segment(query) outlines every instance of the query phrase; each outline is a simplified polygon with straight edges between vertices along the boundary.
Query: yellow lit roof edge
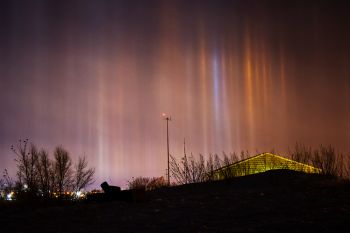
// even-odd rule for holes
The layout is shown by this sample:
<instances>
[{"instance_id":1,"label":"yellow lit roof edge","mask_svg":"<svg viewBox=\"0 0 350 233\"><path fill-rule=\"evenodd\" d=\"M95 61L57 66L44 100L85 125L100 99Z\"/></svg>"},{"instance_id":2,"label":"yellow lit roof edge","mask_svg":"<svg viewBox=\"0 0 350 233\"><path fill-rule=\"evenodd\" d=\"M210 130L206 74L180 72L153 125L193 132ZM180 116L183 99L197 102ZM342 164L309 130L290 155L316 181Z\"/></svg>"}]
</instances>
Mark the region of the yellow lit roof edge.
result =
<instances>
[{"instance_id":1,"label":"yellow lit roof edge","mask_svg":"<svg viewBox=\"0 0 350 233\"><path fill-rule=\"evenodd\" d=\"M272 154L272 153L267 152L263 154L269 154L276 157L280 158L280 159L288 161L299 164L303 166L309 167L313 169L320 170L321 172L321 169L319 168L317 168L313 166L306 164L293 160L286 158L276 154Z\"/></svg>"},{"instance_id":2,"label":"yellow lit roof edge","mask_svg":"<svg viewBox=\"0 0 350 233\"><path fill-rule=\"evenodd\" d=\"M250 160L255 159L261 156L266 155L268 154L290 162L299 164L306 167L320 171L322 170L322 169L314 167L310 165L302 163L286 158L279 155L270 153L268 152L263 152L265 153L258 154L249 158L244 159L240 161L238 161L229 165L224 166L215 170L214 172L234 165L238 165L239 164Z\"/></svg>"}]
</instances>

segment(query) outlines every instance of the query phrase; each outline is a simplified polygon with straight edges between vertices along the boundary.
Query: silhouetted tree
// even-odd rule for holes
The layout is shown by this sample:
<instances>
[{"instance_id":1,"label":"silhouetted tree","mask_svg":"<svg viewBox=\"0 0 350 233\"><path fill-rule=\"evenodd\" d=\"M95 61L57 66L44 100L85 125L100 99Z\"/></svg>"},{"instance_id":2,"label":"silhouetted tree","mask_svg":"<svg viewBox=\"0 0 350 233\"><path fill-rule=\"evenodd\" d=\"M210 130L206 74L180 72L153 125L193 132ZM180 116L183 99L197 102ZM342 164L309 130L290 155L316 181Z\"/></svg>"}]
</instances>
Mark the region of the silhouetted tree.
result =
<instances>
[{"instance_id":1,"label":"silhouetted tree","mask_svg":"<svg viewBox=\"0 0 350 233\"><path fill-rule=\"evenodd\" d=\"M313 153L312 148L300 143L296 143L294 147L294 150L292 151L289 150L290 156L292 160L305 164L309 164L312 162L313 158Z\"/></svg>"},{"instance_id":2,"label":"silhouetted tree","mask_svg":"<svg viewBox=\"0 0 350 233\"><path fill-rule=\"evenodd\" d=\"M50 197L54 191L55 189L55 175L53 166L52 162L49 158L47 151L46 151L42 149L39 153L39 157L37 161L38 181L38 186L42 193L44 197Z\"/></svg>"},{"instance_id":3,"label":"silhouetted tree","mask_svg":"<svg viewBox=\"0 0 350 233\"><path fill-rule=\"evenodd\" d=\"M217 153L216 155L215 153L214 158L214 166L215 170L216 170L222 167L222 163Z\"/></svg>"},{"instance_id":4,"label":"silhouetted tree","mask_svg":"<svg viewBox=\"0 0 350 233\"><path fill-rule=\"evenodd\" d=\"M344 178L349 179L350 181L350 154L349 154L346 156L345 157L343 161L344 167L343 165L344 172L343 174Z\"/></svg>"},{"instance_id":5,"label":"silhouetted tree","mask_svg":"<svg viewBox=\"0 0 350 233\"><path fill-rule=\"evenodd\" d=\"M4 181L1 177L0 180L0 191L3 191L5 186L4 183Z\"/></svg>"},{"instance_id":6,"label":"silhouetted tree","mask_svg":"<svg viewBox=\"0 0 350 233\"><path fill-rule=\"evenodd\" d=\"M170 169L172 176L176 181L176 183L181 184L201 182L209 180L217 179L217 175L220 174L220 177L226 179L231 178L235 175L237 171L234 171L228 166L238 161L238 157L236 153L232 153L228 156L224 151L222 161L216 153L214 156L211 153L206 161L201 153L196 161L192 154L188 157L185 156L181 158L180 164L173 156L170 156ZM216 171L224 166L228 169L223 169ZM245 155L245 152L242 152L242 155Z\"/></svg>"},{"instance_id":7,"label":"silhouetted tree","mask_svg":"<svg viewBox=\"0 0 350 233\"><path fill-rule=\"evenodd\" d=\"M93 168L86 168L88 167L88 163L85 157L79 157L78 163L74 166L74 176L73 183L74 189L75 191L79 191L94 183L94 181L93 177L95 173L95 169Z\"/></svg>"},{"instance_id":8,"label":"silhouetted tree","mask_svg":"<svg viewBox=\"0 0 350 233\"><path fill-rule=\"evenodd\" d=\"M147 185L146 186L146 190L152 190L157 189L162 187L166 187L168 185L166 180L165 180L163 176L159 177L155 177L151 178Z\"/></svg>"},{"instance_id":9,"label":"silhouetted tree","mask_svg":"<svg viewBox=\"0 0 350 233\"><path fill-rule=\"evenodd\" d=\"M147 184L149 183L151 179L148 177L143 177L139 176L141 177L137 177L135 178L133 177L131 181L128 181L128 188L131 189L146 189Z\"/></svg>"},{"instance_id":10,"label":"silhouetted tree","mask_svg":"<svg viewBox=\"0 0 350 233\"><path fill-rule=\"evenodd\" d=\"M93 183L93 176L96 169L87 167L88 163L85 157L79 159L77 163L74 167L74 174L72 171L72 161L67 151L60 146L55 148L54 153L54 160L51 160L47 151L42 148L39 152L34 144L28 144L28 139L23 141L21 139L15 148L12 144L11 149L16 155L15 161L17 166L17 180L14 187L12 179L8 175L7 170L5 170L3 177L0 181L0 185L2 188L7 187L16 188L19 199L24 198L24 199L37 198L41 196L48 197L52 197L56 190L61 196L66 191L72 191L72 189L78 191Z\"/></svg>"},{"instance_id":11,"label":"silhouetted tree","mask_svg":"<svg viewBox=\"0 0 350 233\"><path fill-rule=\"evenodd\" d=\"M202 182L209 178L207 172L206 174L206 170L205 161L203 155L200 154L198 160L195 159L191 153L190 157L185 156L181 158L181 162L180 163L172 156L170 156L170 171L172 175L172 176L176 181L178 184L182 184L193 183Z\"/></svg>"},{"instance_id":12,"label":"silhouetted tree","mask_svg":"<svg viewBox=\"0 0 350 233\"><path fill-rule=\"evenodd\" d=\"M224 179L230 179L236 176L237 174L238 173L243 171L238 171L243 169L239 167L237 167L233 168L229 166L231 165L239 160L237 155L235 152L231 153L230 153L229 157L224 151L222 154L223 158L221 162L220 160L220 167L217 168L225 167L224 169L220 169L220 176ZM244 151L242 151L241 154L242 157L245 156Z\"/></svg>"},{"instance_id":13,"label":"silhouetted tree","mask_svg":"<svg viewBox=\"0 0 350 233\"><path fill-rule=\"evenodd\" d=\"M29 152L28 149L28 139L24 140L25 141L20 140L17 148L11 146L12 151L18 156L15 160L17 163L17 174L18 180L17 182L20 189L25 188L26 192L37 193L37 181L38 175L36 166L38 158L38 153L37 149L34 144L30 144Z\"/></svg>"},{"instance_id":14,"label":"silhouetted tree","mask_svg":"<svg viewBox=\"0 0 350 233\"><path fill-rule=\"evenodd\" d=\"M341 175L342 177L343 167L343 156L342 154L338 154L336 153L334 148L330 145L326 146L320 145L319 149L318 150L314 150L313 157L313 165L318 168L322 169L321 173L325 175L336 176L340 177Z\"/></svg>"},{"instance_id":15,"label":"silhouetted tree","mask_svg":"<svg viewBox=\"0 0 350 233\"><path fill-rule=\"evenodd\" d=\"M299 162L307 164L311 164L315 167L321 169L321 174L340 177L344 175L343 172L345 168L344 163L344 157L341 153L337 153L332 145L326 146L322 145L317 149L314 150L310 147L300 143L296 143L293 151L289 151L292 159Z\"/></svg>"},{"instance_id":16,"label":"silhouetted tree","mask_svg":"<svg viewBox=\"0 0 350 233\"><path fill-rule=\"evenodd\" d=\"M54 156L55 160L54 166L56 186L60 195L62 195L64 191L66 191L71 187L72 183L72 174L71 167L72 163L68 153L65 149L59 146L55 148L54 152Z\"/></svg>"},{"instance_id":17,"label":"silhouetted tree","mask_svg":"<svg viewBox=\"0 0 350 233\"><path fill-rule=\"evenodd\" d=\"M181 163L178 163L178 162L174 156L170 155L170 170L171 176L175 179L176 183L181 184L186 184L188 181L187 175L188 171L188 168L187 157L183 157L182 160L182 165L184 165L185 166L181 166Z\"/></svg>"},{"instance_id":18,"label":"silhouetted tree","mask_svg":"<svg viewBox=\"0 0 350 233\"><path fill-rule=\"evenodd\" d=\"M6 193L13 191L14 187L14 183L13 179L9 176L8 171L6 168L3 173L3 178L1 180L1 190L2 190Z\"/></svg>"},{"instance_id":19,"label":"silhouetted tree","mask_svg":"<svg viewBox=\"0 0 350 233\"><path fill-rule=\"evenodd\" d=\"M208 159L206 163L206 168L207 180L214 180L215 178L215 174L214 170L215 172L214 160L212 154L210 154Z\"/></svg>"},{"instance_id":20,"label":"silhouetted tree","mask_svg":"<svg viewBox=\"0 0 350 233\"><path fill-rule=\"evenodd\" d=\"M189 159L189 179L190 183L192 183L203 182L206 178L207 174L205 172L205 163L204 158L202 154L199 155L199 159L197 160L194 158L192 154L191 155Z\"/></svg>"},{"instance_id":21,"label":"silhouetted tree","mask_svg":"<svg viewBox=\"0 0 350 233\"><path fill-rule=\"evenodd\" d=\"M6 193L5 190L5 183L3 179L1 177L0 179L0 200L5 198Z\"/></svg>"},{"instance_id":22,"label":"silhouetted tree","mask_svg":"<svg viewBox=\"0 0 350 233\"><path fill-rule=\"evenodd\" d=\"M163 176L159 177L155 177L151 178L147 177L143 177L139 176L141 177L132 178L132 180L130 181L128 181L128 188L131 189L138 189L153 190L159 188L164 187L168 185L166 180L165 180Z\"/></svg>"}]
</instances>

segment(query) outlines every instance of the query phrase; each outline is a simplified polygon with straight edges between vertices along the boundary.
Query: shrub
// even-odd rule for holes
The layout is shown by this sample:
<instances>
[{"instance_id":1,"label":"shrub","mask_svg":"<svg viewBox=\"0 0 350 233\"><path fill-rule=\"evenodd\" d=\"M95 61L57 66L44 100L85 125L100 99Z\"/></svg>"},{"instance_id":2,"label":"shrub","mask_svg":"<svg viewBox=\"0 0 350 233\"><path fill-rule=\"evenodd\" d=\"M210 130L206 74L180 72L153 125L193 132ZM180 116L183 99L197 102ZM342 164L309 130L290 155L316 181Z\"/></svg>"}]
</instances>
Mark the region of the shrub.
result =
<instances>
[{"instance_id":1,"label":"shrub","mask_svg":"<svg viewBox=\"0 0 350 233\"><path fill-rule=\"evenodd\" d=\"M137 189L152 190L166 186L167 186L167 183L162 175L162 177L155 177L151 178L147 177L143 177L139 176L141 177L132 178L132 180L130 181L128 181L128 188L131 189Z\"/></svg>"}]
</instances>

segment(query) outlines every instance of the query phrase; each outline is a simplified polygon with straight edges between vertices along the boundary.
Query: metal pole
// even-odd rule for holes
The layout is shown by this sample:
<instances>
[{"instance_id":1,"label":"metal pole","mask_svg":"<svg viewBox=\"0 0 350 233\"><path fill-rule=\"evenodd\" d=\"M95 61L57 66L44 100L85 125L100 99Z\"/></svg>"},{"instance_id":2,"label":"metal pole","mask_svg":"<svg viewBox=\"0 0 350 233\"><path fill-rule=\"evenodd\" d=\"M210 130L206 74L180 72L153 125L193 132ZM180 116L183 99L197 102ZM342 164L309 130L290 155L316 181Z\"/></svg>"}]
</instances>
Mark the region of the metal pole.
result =
<instances>
[{"instance_id":1,"label":"metal pole","mask_svg":"<svg viewBox=\"0 0 350 233\"><path fill-rule=\"evenodd\" d=\"M168 171L168 175L167 173L168 177L168 186L170 186L170 176L169 161L169 156L170 158L169 151L169 134L168 123L170 119L169 117L166 118L167 124L167 159Z\"/></svg>"},{"instance_id":2,"label":"metal pole","mask_svg":"<svg viewBox=\"0 0 350 233\"><path fill-rule=\"evenodd\" d=\"M188 178L187 163L186 150L185 137L184 140L184 161L185 159L184 164L185 179L185 184L187 184Z\"/></svg>"}]
</instances>

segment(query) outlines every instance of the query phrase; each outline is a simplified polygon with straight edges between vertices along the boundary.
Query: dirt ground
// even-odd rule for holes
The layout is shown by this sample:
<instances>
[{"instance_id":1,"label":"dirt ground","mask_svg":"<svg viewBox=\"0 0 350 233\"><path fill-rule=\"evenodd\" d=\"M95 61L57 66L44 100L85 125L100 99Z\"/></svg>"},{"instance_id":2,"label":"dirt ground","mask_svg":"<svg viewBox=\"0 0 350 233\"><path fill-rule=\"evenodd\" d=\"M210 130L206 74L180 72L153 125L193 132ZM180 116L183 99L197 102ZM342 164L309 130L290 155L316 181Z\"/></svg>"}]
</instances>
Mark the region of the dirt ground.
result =
<instances>
[{"instance_id":1,"label":"dirt ground","mask_svg":"<svg viewBox=\"0 0 350 233\"><path fill-rule=\"evenodd\" d=\"M117 202L99 202L82 203L65 206L38 207L34 206L0 206L0 232L85 232L212 232L318 232L349 232L350 218L350 183L344 181L313 175L309 175L286 171L271 171L261 174L237 178L230 181L225 181L187 185L161 189L147 193L147 200L135 203Z\"/></svg>"}]
</instances>

